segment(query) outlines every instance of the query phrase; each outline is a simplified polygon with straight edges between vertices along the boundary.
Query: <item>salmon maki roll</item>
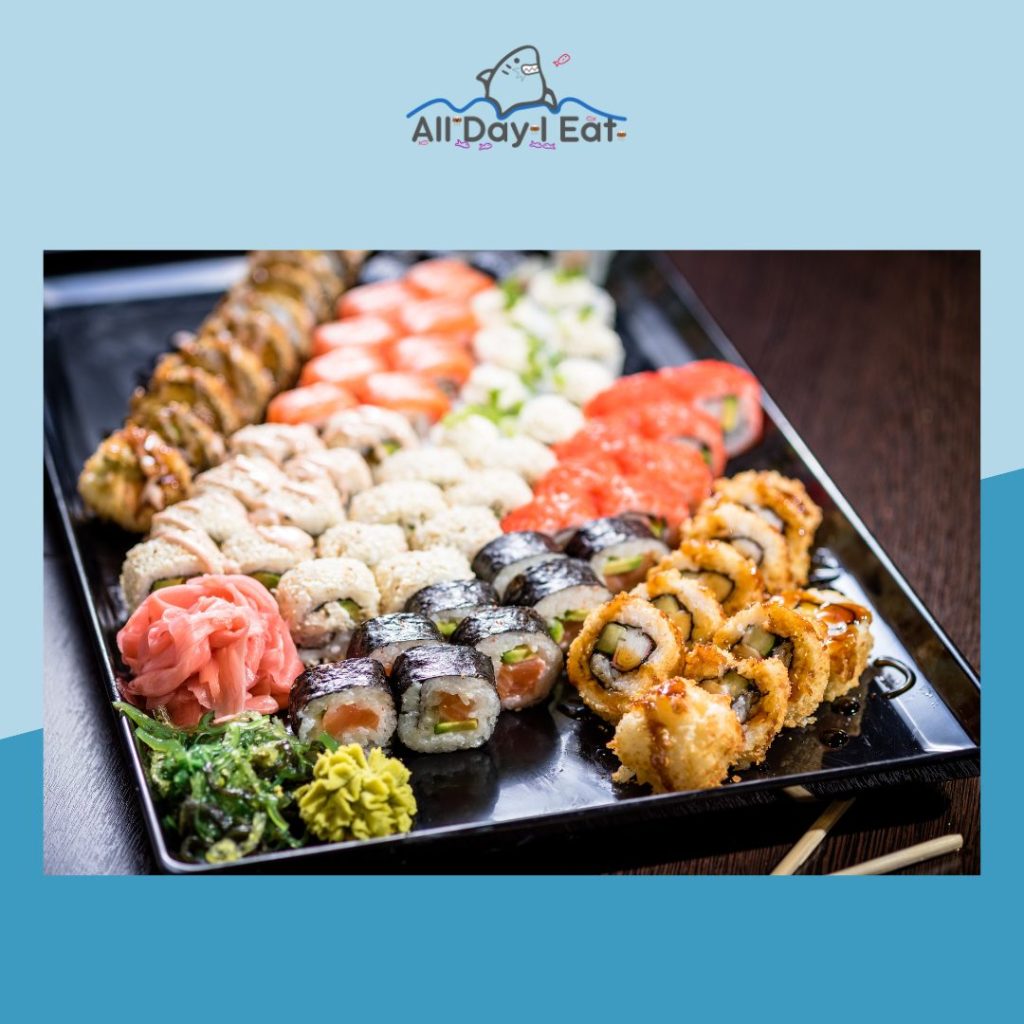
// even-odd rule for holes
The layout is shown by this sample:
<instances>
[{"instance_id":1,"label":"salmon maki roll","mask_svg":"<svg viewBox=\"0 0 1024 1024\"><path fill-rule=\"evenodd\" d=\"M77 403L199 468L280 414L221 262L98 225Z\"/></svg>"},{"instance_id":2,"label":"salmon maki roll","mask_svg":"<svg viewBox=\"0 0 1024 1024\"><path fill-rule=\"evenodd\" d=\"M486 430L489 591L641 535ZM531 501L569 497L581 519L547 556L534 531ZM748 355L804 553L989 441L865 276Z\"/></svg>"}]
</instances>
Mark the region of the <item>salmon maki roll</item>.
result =
<instances>
[{"instance_id":1,"label":"salmon maki roll","mask_svg":"<svg viewBox=\"0 0 1024 1024\"><path fill-rule=\"evenodd\" d=\"M386 746L393 736L397 723L397 714L385 673L377 661L362 658L309 668L294 682L289 698L289 718L293 730L301 742L311 742L325 733L340 745L356 743L365 748Z\"/></svg>"},{"instance_id":2,"label":"salmon maki roll","mask_svg":"<svg viewBox=\"0 0 1024 1024\"><path fill-rule=\"evenodd\" d=\"M479 325L470 306L464 301L442 298L429 298L408 302L397 313L398 322L405 332L412 335L435 334L451 336L468 342Z\"/></svg>"},{"instance_id":3,"label":"salmon maki roll","mask_svg":"<svg viewBox=\"0 0 1024 1024\"><path fill-rule=\"evenodd\" d=\"M307 385L323 382L344 388L358 394L361 386L367 378L388 368L387 362L379 355L368 349L357 347L336 347L310 360L303 369L300 375L300 385Z\"/></svg>"},{"instance_id":4,"label":"salmon maki roll","mask_svg":"<svg viewBox=\"0 0 1024 1024\"><path fill-rule=\"evenodd\" d=\"M668 547L657 538L644 518L637 516L618 516L598 519L586 524L575 532L565 546L565 553L570 557L587 560L595 572L613 594L631 589L644 581L650 568L668 554Z\"/></svg>"},{"instance_id":5,"label":"salmon maki roll","mask_svg":"<svg viewBox=\"0 0 1024 1024\"><path fill-rule=\"evenodd\" d=\"M435 624L425 616L407 612L398 612L377 617L361 623L355 631L350 642L348 656L356 658L370 658L380 663L389 675L395 661L403 652L421 646L440 643L442 638Z\"/></svg>"}]
</instances>

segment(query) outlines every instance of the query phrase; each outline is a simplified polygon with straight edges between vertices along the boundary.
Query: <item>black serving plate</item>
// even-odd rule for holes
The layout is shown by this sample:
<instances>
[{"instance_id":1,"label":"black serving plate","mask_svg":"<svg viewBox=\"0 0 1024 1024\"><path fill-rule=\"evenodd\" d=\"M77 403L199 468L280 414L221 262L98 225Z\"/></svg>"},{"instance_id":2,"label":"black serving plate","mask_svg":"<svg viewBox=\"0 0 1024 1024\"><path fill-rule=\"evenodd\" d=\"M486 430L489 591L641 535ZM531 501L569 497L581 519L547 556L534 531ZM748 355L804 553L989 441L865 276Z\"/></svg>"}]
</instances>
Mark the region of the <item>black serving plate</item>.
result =
<instances>
[{"instance_id":1,"label":"black serving plate","mask_svg":"<svg viewBox=\"0 0 1024 1024\"><path fill-rule=\"evenodd\" d=\"M550 869L572 870L574 845L601 831L786 799L782 790L799 784L821 794L906 781L978 774L980 682L767 395L764 441L728 466L729 474L745 468L773 468L802 479L825 513L815 552L812 582L837 588L873 610L875 645L872 662L854 695L821 708L816 724L778 736L765 763L716 790L660 795L610 782L617 761L605 747L612 730L581 707L567 683L558 685L549 704L518 714L503 713L492 741L479 750L447 755L401 754L410 769L420 809L414 830L407 835L261 855L228 865L191 865L176 859L165 841L130 726L120 715L118 725L158 861L166 871L394 871L470 864L486 869L488 855L500 850L504 864L541 855ZM136 538L88 517L76 492L77 471L102 437L121 423L132 387L143 379L176 330L195 328L243 266L239 260L225 259L48 280L45 323L46 465L95 642L102 686L116 698L116 632L125 619L117 581L122 558ZM627 346L627 372L710 357L743 362L666 256L621 252L612 261L607 285L618 303L618 327ZM424 253L377 253L364 268L364 280L394 276ZM469 257L495 274L514 264L519 253L480 252Z\"/></svg>"}]
</instances>

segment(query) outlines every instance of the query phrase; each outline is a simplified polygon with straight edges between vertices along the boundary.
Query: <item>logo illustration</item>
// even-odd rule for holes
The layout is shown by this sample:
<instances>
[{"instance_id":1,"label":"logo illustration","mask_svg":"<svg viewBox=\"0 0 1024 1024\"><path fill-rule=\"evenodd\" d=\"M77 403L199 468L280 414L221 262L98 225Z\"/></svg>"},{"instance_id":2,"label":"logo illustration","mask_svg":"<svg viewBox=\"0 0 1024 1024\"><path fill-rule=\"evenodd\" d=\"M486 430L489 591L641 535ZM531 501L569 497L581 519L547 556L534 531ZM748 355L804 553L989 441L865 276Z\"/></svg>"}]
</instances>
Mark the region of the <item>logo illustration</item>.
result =
<instances>
[{"instance_id":1,"label":"logo illustration","mask_svg":"<svg viewBox=\"0 0 1024 1024\"><path fill-rule=\"evenodd\" d=\"M523 46L508 53L491 68L482 71L475 77L485 86L485 97L494 103L501 117L516 109L543 104L554 110L556 105L554 93L547 86L540 65L539 53L534 46Z\"/></svg>"}]
</instances>

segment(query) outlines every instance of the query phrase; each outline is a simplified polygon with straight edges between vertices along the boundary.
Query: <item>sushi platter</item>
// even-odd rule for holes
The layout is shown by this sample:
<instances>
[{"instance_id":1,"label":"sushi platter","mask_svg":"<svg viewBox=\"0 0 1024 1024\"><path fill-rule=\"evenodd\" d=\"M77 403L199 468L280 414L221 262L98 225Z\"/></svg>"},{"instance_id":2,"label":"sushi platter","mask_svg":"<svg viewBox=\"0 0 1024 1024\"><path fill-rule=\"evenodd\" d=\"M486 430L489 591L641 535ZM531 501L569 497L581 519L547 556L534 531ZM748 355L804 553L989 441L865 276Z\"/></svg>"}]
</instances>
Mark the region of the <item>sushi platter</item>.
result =
<instances>
[{"instance_id":1,"label":"sushi platter","mask_svg":"<svg viewBox=\"0 0 1024 1024\"><path fill-rule=\"evenodd\" d=\"M749 370L665 253L275 251L49 279L45 289L45 463L109 700L159 867L171 873L426 870L516 849L556 870L572 869L572 836L784 800L796 785L821 795L912 780L978 774L980 682Z\"/></svg>"}]
</instances>

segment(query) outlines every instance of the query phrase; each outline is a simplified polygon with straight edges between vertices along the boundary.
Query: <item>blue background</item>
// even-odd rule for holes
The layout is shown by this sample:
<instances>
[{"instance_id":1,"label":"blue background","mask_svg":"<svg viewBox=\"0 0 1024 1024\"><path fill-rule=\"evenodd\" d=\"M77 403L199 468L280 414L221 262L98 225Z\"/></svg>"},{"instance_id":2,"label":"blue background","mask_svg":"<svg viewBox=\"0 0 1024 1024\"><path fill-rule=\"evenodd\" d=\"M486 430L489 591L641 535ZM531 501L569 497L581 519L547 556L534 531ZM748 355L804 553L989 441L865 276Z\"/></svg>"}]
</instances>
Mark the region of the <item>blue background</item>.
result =
<instances>
[{"instance_id":1,"label":"blue background","mask_svg":"<svg viewBox=\"0 0 1024 1024\"><path fill-rule=\"evenodd\" d=\"M784 1010L789 1017L891 1017L900 1001L941 1018L986 1005L1017 941L992 943L1020 890L1013 855L1018 762L1008 733L1016 713L999 714L1019 683L1007 646L1019 626L1007 598L1018 574L1019 545L1002 540L1018 522L1024 476L1001 475L1024 466L1020 421L1021 6L995 3L584 3L448 4L177 3L36 3L5 10L1 71L4 101L3 207L6 394L2 409L7 468L20 482L5 502L10 531L0 761L7 798L0 848L8 954L0 964L48 1015L64 1005L81 1012L90 994L136 1018L208 1019L219 1006L240 1020L243 1003L308 1016L554 1016L561 1004L566 1019L703 1012L726 1018ZM41 339L41 249L70 247L252 247L981 248L983 296L983 539L986 694L984 878L857 881L857 893L808 878L778 884L734 879L295 880L46 879L41 876ZM620 144L474 152L411 144L406 111L437 94L465 101L480 91L474 76L515 45L537 45L552 89L629 116L629 137ZM430 910L455 891L470 897L467 921ZM549 63L563 51L573 60L557 70Z\"/></svg>"}]
</instances>

